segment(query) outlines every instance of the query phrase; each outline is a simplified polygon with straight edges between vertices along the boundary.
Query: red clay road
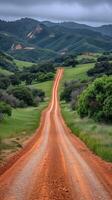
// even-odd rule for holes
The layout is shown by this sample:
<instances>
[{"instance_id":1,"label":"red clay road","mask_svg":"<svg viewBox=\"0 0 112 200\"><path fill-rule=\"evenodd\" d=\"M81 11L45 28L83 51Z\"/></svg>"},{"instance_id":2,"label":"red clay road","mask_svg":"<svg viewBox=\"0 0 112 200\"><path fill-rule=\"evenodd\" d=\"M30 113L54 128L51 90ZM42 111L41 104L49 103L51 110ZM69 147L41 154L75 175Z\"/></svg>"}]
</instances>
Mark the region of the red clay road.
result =
<instances>
[{"instance_id":1,"label":"red clay road","mask_svg":"<svg viewBox=\"0 0 112 200\"><path fill-rule=\"evenodd\" d=\"M57 93L60 80L63 74L63 69L58 69L56 77L54 83L51 102L47 108L42 115L40 127L37 131L35 138L31 144L30 143L30 148L26 148L16 161L0 176L0 200L112 200L112 165L107 163L103 161L99 158L91 153L88 149L78 138L73 135L67 127L63 120L60 112L60 108Z\"/></svg>"}]
</instances>

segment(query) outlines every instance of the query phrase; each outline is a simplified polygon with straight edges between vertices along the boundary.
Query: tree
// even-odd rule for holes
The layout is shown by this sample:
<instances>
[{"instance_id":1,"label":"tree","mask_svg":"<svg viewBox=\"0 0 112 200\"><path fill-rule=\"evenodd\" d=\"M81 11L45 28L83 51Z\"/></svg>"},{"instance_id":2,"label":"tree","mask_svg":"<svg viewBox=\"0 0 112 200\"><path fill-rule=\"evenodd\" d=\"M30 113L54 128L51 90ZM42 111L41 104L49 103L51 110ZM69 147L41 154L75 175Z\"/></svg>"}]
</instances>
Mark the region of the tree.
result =
<instances>
[{"instance_id":1,"label":"tree","mask_svg":"<svg viewBox=\"0 0 112 200\"><path fill-rule=\"evenodd\" d=\"M19 85L21 83L17 75L15 74L10 76L10 81L12 85Z\"/></svg>"},{"instance_id":2,"label":"tree","mask_svg":"<svg viewBox=\"0 0 112 200\"><path fill-rule=\"evenodd\" d=\"M81 117L85 117L87 116L93 118L98 121L112 122L112 77L105 76L101 78L98 78L83 91L79 97L78 102L77 110L79 114Z\"/></svg>"},{"instance_id":3,"label":"tree","mask_svg":"<svg viewBox=\"0 0 112 200\"><path fill-rule=\"evenodd\" d=\"M26 106L32 106L33 104L33 96L31 91L28 87L24 86L17 86L15 87L11 87L8 89L8 93L13 95L15 97L21 101L23 101Z\"/></svg>"},{"instance_id":4,"label":"tree","mask_svg":"<svg viewBox=\"0 0 112 200\"><path fill-rule=\"evenodd\" d=\"M2 75L4 74L0 74L0 89L7 89L11 83L9 77L7 76Z\"/></svg>"},{"instance_id":5,"label":"tree","mask_svg":"<svg viewBox=\"0 0 112 200\"><path fill-rule=\"evenodd\" d=\"M41 102L42 101L43 101L45 97L45 92L40 89L32 88L30 88L31 91L34 98L35 98L39 97Z\"/></svg>"},{"instance_id":6,"label":"tree","mask_svg":"<svg viewBox=\"0 0 112 200\"><path fill-rule=\"evenodd\" d=\"M4 102L0 101L0 120L2 120L5 115L10 116L11 116L12 112L11 106L7 104Z\"/></svg>"},{"instance_id":7,"label":"tree","mask_svg":"<svg viewBox=\"0 0 112 200\"><path fill-rule=\"evenodd\" d=\"M20 103L21 103L18 99L11 94L9 94L4 90L0 90L0 101L6 102L5 103L10 105L12 107L17 108L15 107L20 107Z\"/></svg>"},{"instance_id":8,"label":"tree","mask_svg":"<svg viewBox=\"0 0 112 200\"><path fill-rule=\"evenodd\" d=\"M91 69L87 72L88 76L96 76L94 77L105 75L112 75L112 64L106 61L104 62L97 62L94 67L94 68Z\"/></svg>"}]
</instances>

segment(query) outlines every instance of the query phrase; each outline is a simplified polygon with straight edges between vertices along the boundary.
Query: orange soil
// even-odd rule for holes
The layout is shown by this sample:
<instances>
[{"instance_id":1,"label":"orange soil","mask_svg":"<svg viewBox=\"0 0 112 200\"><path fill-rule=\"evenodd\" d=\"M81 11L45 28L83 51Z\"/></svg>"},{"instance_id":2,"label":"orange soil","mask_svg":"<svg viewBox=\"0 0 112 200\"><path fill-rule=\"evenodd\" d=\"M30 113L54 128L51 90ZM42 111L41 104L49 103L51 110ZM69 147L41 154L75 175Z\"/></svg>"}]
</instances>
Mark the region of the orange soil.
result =
<instances>
[{"instance_id":1,"label":"orange soil","mask_svg":"<svg viewBox=\"0 0 112 200\"><path fill-rule=\"evenodd\" d=\"M67 200L112 200L112 164L109 164L103 161L99 158L91 153L87 147L78 138L73 135L67 127L63 120L61 115L59 103L57 95L58 88L60 80L63 74L63 69L58 69L57 74L54 84L51 101L47 109L43 112L40 126L37 132L31 140L21 152L13 157L4 168L1 169L0 184L0 200Z\"/></svg>"}]
</instances>

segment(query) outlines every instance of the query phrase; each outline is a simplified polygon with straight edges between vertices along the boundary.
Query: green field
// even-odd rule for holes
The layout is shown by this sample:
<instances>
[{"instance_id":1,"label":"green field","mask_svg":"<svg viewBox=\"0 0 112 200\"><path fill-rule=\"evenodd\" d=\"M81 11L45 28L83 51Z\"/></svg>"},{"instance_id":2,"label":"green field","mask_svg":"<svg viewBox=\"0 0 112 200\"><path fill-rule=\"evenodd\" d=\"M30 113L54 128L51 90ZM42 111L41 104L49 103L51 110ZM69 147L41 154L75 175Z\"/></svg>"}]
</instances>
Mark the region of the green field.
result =
<instances>
[{"instance_id":1,"label":"green field","mask_svg":"<svg viewBox=\"0 0 112 200\"><path fill-rule=\"evenodd\" d=\"M78 56L78 59L79 61L83 59L94 59L96 61L98 57L102 55L102 53L91 53L89 54L83 54Z\"/></svg>"},{"instance_id":2,"label":"green field","mask_svg":"<svg viewBox=\"0 0 112 200\"><path fill-rule=\"evenodd\" d=\"M45 93L47 99L49 99L51 95L52 89L53 81L46 81L46 82L34 84L30 87L32 87L43 90Z\"/></svg>"},{"instance_id":3,"label":"green field","mask_svg":"<svg viewBox=\"0 0 112 200\"><path fill-rule=\"evenodd\" d=\"M84 64L80 65L76 65L78 66L75 68L65 68L64 74L63 81L68 80L68 81L74 79L83 79L87 78L86 72L95 65L93 64Z\"/></svg>"},{"instance_id":4,"label":"green field","mask_svg":"<svg viewBox=\"0 0 112 200\"><path fill-rule=\"evenodd\" d=\"M51 95L51 90L53 82L51 81L47 81L42 83L32 85L31 87L36 87L34 88L43 89L41 90L45 91L46 97L45 102L41 103L40 104L37 108L31 107L32 108L15 109L13 110L12 115L11 117L6 117L0 124L0 137L1 139L5 137L11 137L19 135L21 135L23 132L27 134L32 133L34 133L35 129L39 126L40 116L43 109L48 105L48 101Z\"/></svg>"},{"instance_id":5,"label":"green field","mask_svg":"<svg viewBox=\"0 0 112 200\"><path fill-rule=\"evenodd\" d=\"M7 76L14 74L13 73L7 70L3 69L0 67L0 74L6 75Z\"/></svg>"},{"instance_id":6,"label":"green field","mask_svg":"<svg viewBox=\"0 0 112 200\"><path fill-rule=\"evenodd\" d=\"M17 67L21 69L25 67L31 67L34 63L35 65L35 63L24 61L16 60L15 58L14 62L16 63Z\"/></svg>"},{"instance_id":7,"label":"green field","mask_svg":"<svg viewBox=\"0 0 112 200\"><path fill-rule=\"evenodd\" d=\"M104 159L104 160L112 162L112 125L109 125L97 123L92 120L87 118L81 119L80 118L76 112L71 110L70 105L64 102L61 102L61 104L62 114L68 126L72 131L75 134L86 143L89 148L95 153ZM86 79L87 77L86 72L89 68L93 66L93 65L83 65L75 68L69 69L70 68L65 69L65 71L63 79L60 86L61 87L60 92L63 88L63 83L65 80L70 81L68 80Z\"/></svg>"},{"instance_id":8,"label":"green field","mask_svg":"<svg viewBox=\"0 0 112 200\"><path fill-rule=\"evenodd\" d=\"M81 79L79 80L84 80L88 78L86 72L95 65L93 64L84 64L80 65L76 65L78 66L74 68L69 67L71 68L65 68L64 71L64 75L60 85L60 90L61 92L63 88L63 84L65 81L76 80Z\"/></svg>"},{"instance_id":9,"label":"green field","mask_svg":"<svg viewBox=\"0 0 112 200\"><path fill-rule=\"evenodd\" d=\"M6 117L0 125L0 136L1 138L5 138L16 137L21 134L28 134L33 133L38 126L39 125L40 115L41 112L46 105L45 101L44 103L40 103L42 104L37 108L32 107L30 108L18 109L14 109L11 117Z\"/></svg>"}]
</instances>

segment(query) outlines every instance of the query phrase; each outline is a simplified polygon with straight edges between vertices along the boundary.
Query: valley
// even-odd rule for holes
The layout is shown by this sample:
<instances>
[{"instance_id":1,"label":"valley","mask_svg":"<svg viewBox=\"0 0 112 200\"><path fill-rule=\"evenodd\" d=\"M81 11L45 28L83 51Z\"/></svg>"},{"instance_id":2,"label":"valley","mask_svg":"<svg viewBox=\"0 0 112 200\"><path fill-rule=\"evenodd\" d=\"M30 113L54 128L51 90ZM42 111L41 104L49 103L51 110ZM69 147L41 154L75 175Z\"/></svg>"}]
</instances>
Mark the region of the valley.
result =
<instances>
[{"instance_id":1,"label":"valley","mask_svg":"<svg viewBox=\"0 0 112 200\"><path fill-rule=\"evenodd\" d=\"M6 21L0 20L0 200L57 200L112 200L112 35L112 25L105 25L97 27L71 22L61 22L39 21L29 18L23 18L13 21Z\"/></svg>"}]
</instances>

